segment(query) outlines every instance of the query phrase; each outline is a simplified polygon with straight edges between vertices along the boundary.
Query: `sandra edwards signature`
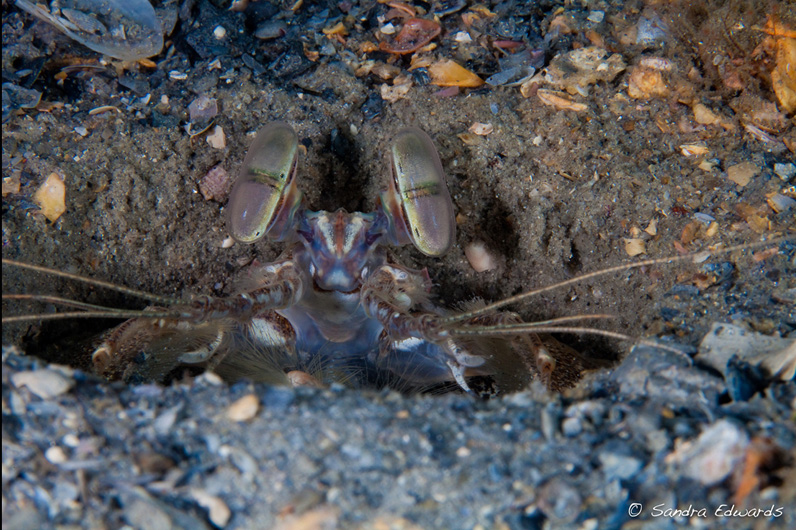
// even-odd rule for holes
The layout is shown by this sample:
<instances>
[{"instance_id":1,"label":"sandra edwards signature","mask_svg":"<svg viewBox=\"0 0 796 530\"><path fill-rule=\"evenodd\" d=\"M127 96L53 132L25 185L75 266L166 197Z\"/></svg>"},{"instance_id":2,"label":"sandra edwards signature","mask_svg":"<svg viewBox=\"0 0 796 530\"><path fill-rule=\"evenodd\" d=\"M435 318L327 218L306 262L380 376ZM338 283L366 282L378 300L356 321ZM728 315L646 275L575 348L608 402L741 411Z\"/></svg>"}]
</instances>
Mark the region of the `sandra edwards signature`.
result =
<instances>
[{"instance_id":1,"label":"sandra edwards signature","mask_svg":"<svg viewBox=\"0 0 796 530\"><path fill-rule=\"evenodd\" d=\"M694 517L705 518L710 516L718 518L723 517L756 518L760 517L771 518L777 518L782 516L784 512L784 508L773 504L769 507L739 508L734 504L721 504L714 509L703 507L694 507L693 505L683 508L667 506L663 503L653 506L650 513L651 517L683 517L690 518ZM633 518L641 516L644 510L642 503L631 503L628 507L628 515Z\"/></svg>"}]
</instances>

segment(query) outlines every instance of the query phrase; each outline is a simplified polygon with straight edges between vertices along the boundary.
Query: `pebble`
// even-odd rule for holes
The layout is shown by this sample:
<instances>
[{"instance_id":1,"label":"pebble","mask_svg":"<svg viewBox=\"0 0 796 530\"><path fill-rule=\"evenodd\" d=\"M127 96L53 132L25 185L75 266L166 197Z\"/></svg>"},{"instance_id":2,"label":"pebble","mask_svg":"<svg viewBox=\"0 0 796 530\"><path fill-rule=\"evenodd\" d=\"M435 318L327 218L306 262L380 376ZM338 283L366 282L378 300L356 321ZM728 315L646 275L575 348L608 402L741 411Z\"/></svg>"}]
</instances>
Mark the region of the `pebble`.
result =
<instances>
[{"instance_id":1,"label":"pebble","mask_svg":"<svg viewBox=\"0 0 796 530\"><path fill-rule=\"evenodd\" d=\"M669 92L669 88L660 71L642 67L635 67L628 78L628 94L631 98L638 99L650 99L654 97L662 98L668 96Z\"/></svg>"},{"instance_id":2,"label":"pebble","mask_svg":"<svg viewBox=\"0 0 796 530\"><path fill-rule=\"evenodd\" d=\"M587 19L591 22L595 23L599 23L603 21L604 19L605 13L606 12L598 10L594 10L596 11L591 11Z\"/></svg>"},{"instance_id":3,"label":"pebble","mask_svg":"<svg viewBox=\"0 0 796 530\"><path fill-rule=\"evenodd\" d=\"M483 272L496 269L497 267L497 261L493 255L486 249L486 245L480 241L475 241L466 246L464 251L469 263L476 272Z\"/></svg>"},{"instance_id":4,"label":"pebble","mask_svg":"<svg viewBox=\"0 0 796 530\"><path fill-rule=\"evenodd\" d=\"M227 30L222 26L217 26L213 31L214 37L219 40L221 40L225 38L227 34Z\"/></svg>"},{"instance_id":5,"label":"pebble","mask_svg":"<svg viewBox=\"0 0 796 530\"><path fill-rule=\"evenodd\" d=\"M171 530L174 526L171 517L145 492L136 488L135 493L131 492L124 492L118 496L123 507L123 516L126 522L135 528L151 530Z\"/></svg>"},{"instance_id":6,"label":"pebble","mask_svg":"<svg viewBox=\"0 0 796 530\"><path fill-rule=\"evenodd\" d=\"M468 32L464 31L460 31L454 34L454 40L459 43L470 43L472 42L472 38Z\"/></svg>"},{"instance_id":7,"label":"pebble","mask_svg":"<svg viewBox=\"0 0 796 530\"><path fill-rule=\"evenodd\" d=\"M208 511L208 517L213 524L218 528L222 528L227 525L231 516L231 512L229 508L222 499L207 492L201 489L194 488L190 491L191 495L197 503Z\"/></svg>"},{"instance_id":8,"label":"pebble","mask_svg":"<svg viewBox=\"0 0 796 530\"><path fill-rule=\"evenodd\" d=\"M227 408L226 413L227 418L233 421L240 422L244 422L250 420L256 416L259 408L259 402L257 397L253 394L249 394L237 400Z\"/></svg>"},{"instance_id":9,"label":"pebble","mask_svg":"<svg viewBox=\"0 0 796 530\"><path fill-rule=\"evenodd\" d=\"M64 450L59 446L52 446L47 449L44 454L45 458L51 463L55 464L59 464L67 461L67 456Z\"/></svg>"},{"instance_id":10,"label":"pebble","mask_svg":"<svg viewBox=\"0 0 796 530\"><path fill-rule=\"evenodd\" d=\"M636 44L645 45L653 45L658 41L662 41L666 39L667 35L664 29L664 25L658 18L650 19L643 17L641 17L637 25Z\"/></svg>"},{"instance_id":11,"label":"pebble","mask_svg":"<svg viewBox=\"0 0 796 530\"><path fill-rule=\"evenodd\" d=\"M783 351L782 358L786 365L787 357L787 350L796 348L796 342L792 339L766 335L747 330L739 326L723 323L714 323L709 331L703 338L700 344L698 358L700 362L705 364L726 376L728 364L733 357L754 365L761 364L773 375L777 375L782 366L771 365L778 359L778 355ZM790 373L792 378L792 372L785 371L785 376Z\"/></svg>"},{"instance_id":12,"label":"pebble","mask_svg":"<svg viewBox=\"0 0 796 530\"><path fill-rule=\"evenodd\" d=\"M33 200L40 208L42 213L49 221L53 223L66 211L65 200L65 194L66 188L62 177L56 173L52 172L34 195Z\"/></svg>"},{"instance_id":13,"label":"pebble","mask_svg":"<svg viewBox=\"0 0 796 530\"><path fill-rule=\"evenodd\" d=\"M726 478L732 471L740 466L743 460L745 450L749 443L749 436L735 424L728 420L722 419L705 429L696 440L682 442L666 458L666 462L681 466L683 473L693 479L706 486L717 484Z\"/></svg>"},{"instance_id":14,"label":"pebble","mask_svg":"<svg viewBox=\"0 0 796 530\"><path fill-rule=\"evenodd\" d=\"M18 372L12 376L12 381L14 385L18 387L25 386L35 395L43 399L50 399L58 396L70 390L74 384L74 380L66 377L62 374L54 370L48 369L41 369L37 370Z\"/></svg>"},{"instance_id":15,"label":"pebble","mask_svg":"<svg viewBox=\"0 0 796 530\"><path fill-rule=\"evenodd\" d=\"M774 163L774 173L784 182L788 182L796 176L796 164L790 163Z\"/></svg>"},{"instance_id":16,"label":"pebble","mask_svg":"<svg viewBox=\"0 0 796 530\"><path fill-rule=\"evenodd\" d=\"M581 496L576 489L562 478L557 477L552 479L541 487L537 503L542 512L555 523L571 523L579 516L582 500Z\"/></svg>"},{"instance_id":17,"label":"pebble","mask_svg":"<svg viewBox=\"0 0 796 530\"><path fill-rule=\"evenodd\" d=\"M582 423L580 419L575 417L567 418L562 422L562 431L565 436L570 437L574 437L581 433L583 429Z\"/></svg>"},{"instance_id":18,"label":"pebble","mask_svg":"<svg viewBox=\"0 0 796 530\"><path fill-rule=\"evenodd\" d=\"M284 36L287 31L287 27L285 23L281 21L275 21L269 20L258 26L254 33L254 36L259 39L266 40L272 40Z\"/></svg>"},{"instance_id":19,"label":"pebble","mask_svg":"<svg viewBox=\"0 0 796 530\"><path fill-rule=\"evenodd\" d=\"M590 46L557 55L546 69L542 71L542 76L545 82L557 88L566 90L569 94L579 94L584 96L588 94L588 86L600 82L611 82L620 73L625 70L626 64L619 53L610 55L605 49L595 46Z\"/></svg>"},{"instance_id":20,"label":"pebble","mask_svg":"<svg viewBox=\"0 0 796 530\"><path fill-rule=\"evenodd\" d=\"M188 108L190 121L193 122L209 120L215 117L218 113L218 104L216 98L211 98L205 95L200 95L189 104Z\"/></svg>"},{"instance_id":21,"label":"pebble","mask_svg":"<svg viewBox=\"0 0 796 530\"><path fill-rule=\"evenodd\" d=\"M639 459L632 456L608 451L603 451L597 456L607 479L610 481L618 479L623 480L629 479L636 475L642 468L642 463Z\"/></svg>"},{"instance_id":22,"label":"pebble","mask_svg":"<svg viewBox=\"0 0 796 530\"><path fill-rule=\"evenodd\" d=\"M210 169L207 174L203 177L199 183L199 189L205 200L214 200L218 202L223 202L228 195L231 184L228 174L222 166L218 165ZM229 248L230 244L227 246L222 246L222 248Z\"/></svg>"}]
</instances>

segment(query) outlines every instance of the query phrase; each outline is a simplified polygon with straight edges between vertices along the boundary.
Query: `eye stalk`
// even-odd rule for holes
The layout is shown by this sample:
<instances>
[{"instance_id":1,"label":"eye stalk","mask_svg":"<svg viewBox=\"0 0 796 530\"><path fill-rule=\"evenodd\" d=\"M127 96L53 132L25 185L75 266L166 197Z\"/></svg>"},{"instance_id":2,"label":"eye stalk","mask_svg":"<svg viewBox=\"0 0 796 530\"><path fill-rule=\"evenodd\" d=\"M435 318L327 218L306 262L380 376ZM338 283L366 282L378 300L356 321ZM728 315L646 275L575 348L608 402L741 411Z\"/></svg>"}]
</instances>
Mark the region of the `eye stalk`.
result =
<instances>
[{"instance_id":1,"label":"eye stalk","mask_svg":"<svg viewBox=\"0 0 796 530\"><path fill-rule=\"evenodd\" d=\"M391 173L387 191L381 194L380 198L383 210L389 222L388 236L392 244L402 245L411 242L420 252L433 257L445 255L455 241L455 223L453 205L445 180L444 172L436 149L430 137L424 132L415 128L404 128L397 133L390 148L390 161Z\"/></svg>"},{"instance_id":2,"label":"eye stalk","mask_svg":"<svg viewBox=\"0 0 796 530\"><path fill-rule=\"evenodd\" d=\"M244 243L253 243L265 236L278 241L285 239L292 233L296 213L302 203L302 195L296 186L295 179L298 155L298 139L295 132L287 123L276 122L270 124L260 131L245 158L227 206L227 222L231 235L238 241Z\"/></svg>"}]
</instances>

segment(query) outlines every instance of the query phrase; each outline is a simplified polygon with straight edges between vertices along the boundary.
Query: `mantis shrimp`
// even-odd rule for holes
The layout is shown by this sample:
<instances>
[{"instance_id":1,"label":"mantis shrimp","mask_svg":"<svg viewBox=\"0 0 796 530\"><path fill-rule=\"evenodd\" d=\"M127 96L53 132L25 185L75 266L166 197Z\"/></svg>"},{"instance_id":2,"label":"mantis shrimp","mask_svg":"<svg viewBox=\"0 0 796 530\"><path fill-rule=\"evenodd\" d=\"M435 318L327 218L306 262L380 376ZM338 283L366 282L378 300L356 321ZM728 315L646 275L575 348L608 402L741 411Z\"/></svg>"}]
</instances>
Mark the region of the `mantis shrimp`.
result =
<instances>
[{"instance_id":1,"label":"mantis shrimp","mask_svg":"<svg viewBox=\"0 0 796 530\"><path fill-rule=\"evenodd\" d=\"M129 381L163 381L177 370L194 367L214 371L229 381L240 379L298 385L320 385L336 382L359 387L389 386L401 389L457 389L469 393L504 393L525 389L535 377L556 392L574 385L586 369L598 366L548 334L552 333L589 333L628 340L625 334L571 325L587 318L604 318L608 315L575 316L530 323L501 308L550 288L531 291L492 304L474 303L459 314L439 307L430 301L431 280L425 270L413 270L391 261L385 247L410 244L429 257L443 256L455 242L454 209L439 156L430 136L417 128L405 128L396 133L389 148L389 186L380 196L380 206L375 212L311 211L297 185L299 141L291 126L277 121L261 129L243 163L227 207L227 228L236 241L249 245L265 237L288 243L285 251L275 262L249 267L237 293L228 297L194 296L186 300L150 294L41 267L4 260L4 264L65 277L140 297L154 304L144 311L124 311L38 295L24 297L76 306L78 312L6 318L6 322L68 317L129 319L104 334L92 352L95 371L108 378ZM668 260L651 260L600 271L564 283Z\"/></svg>"}]
</instances>

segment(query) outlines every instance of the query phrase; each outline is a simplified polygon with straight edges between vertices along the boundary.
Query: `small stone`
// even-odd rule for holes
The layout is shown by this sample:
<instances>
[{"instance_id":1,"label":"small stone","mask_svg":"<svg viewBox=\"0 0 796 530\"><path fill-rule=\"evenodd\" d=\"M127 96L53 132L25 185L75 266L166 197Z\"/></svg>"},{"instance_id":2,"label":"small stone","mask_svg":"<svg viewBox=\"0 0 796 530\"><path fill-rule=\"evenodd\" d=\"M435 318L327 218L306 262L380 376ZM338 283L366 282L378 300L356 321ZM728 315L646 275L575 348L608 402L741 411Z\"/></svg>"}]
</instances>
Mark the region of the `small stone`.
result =
<instances>
[{"instance_id":1,"label":"small stone","mask_svg":"<svg viewBox=\"0 0 796 530\"><path fill-rule=\"evenodd\" d=\"M596 11L591 11L588 17L587 18L588 21L595 23L599 23L603 21L604 19L605 13L606 12L598 10L594 10Z\"/></svg>"},{"instance_id":2,"label":"small stone","mask_svg":"<svg viewBox=\"0 0 796 530\"><path fill-rule=\"evenodd\" d=\"M264 22L255 30L254 35L256 38L264 40L272 40L284 36L287 32L287 25L282 21L269 20Z\"/></svg>"},{"instance_id":3,"label":"small stone","mask_svg":"<svg viewBox=\"0 0 796 530\"><path fill-rule=\"evenodd\" d=\"M641 460L631 456L610 452L601 452L598 456L602 467L608 481L611 481L616 479L625 480L632 478L642 468L642 464Z\"/></svg>"},{"instance_id":4,"label":"small stone","mask_svg":"<svg viewBox=\"0 0 796 530\"><path fill-rule=\"evenodd\" d=\"M174 527L172 519L159 502L154 499L142 489L136 488L130 491L124 491L119 496L123 508L122 515L123 519L131 526L137 528L145 528L149 530L169 530Z\"/></svg>"},{"instance_id":5,"label":"small stone","mask_svg":"<svg viewBox=\"0 0 796 530\"><path fill-rule=\"evenodd\" d=\"M787 182L791 180L796 174L796 165L792 163L774 163L774 172L783 182Z\"/></svg>"},{"instance_id":6,"label":"small stone","mask_svg":"<svg viewBox=\"0 0 796 530\"><path fill-rule=\"evenodd\" d=\"M582 432L582 421L578 418L573 417L571 418L566 418L562 423L562 431L565 436L570 437L574 437Z\"/></svg>"},{"instance_id":7,"label":"small stone","mask_svg":"<svg viewBox=\"0 0 796 530\"><path fill-rule=\"evenodd\" d=\"M230 186L230 180L226 171L222 166L218 165L210 169L206 175L202 179L199 183L199 189L201 193L206 200L215 200L222 203L226 198L228 194ZM230 247L221 247L225 249Z\"/></svg>"},{"instance_id":8,"label":"small stone","mask_svg":"<svg viewBox=\"0 0 796 530\"><path fill-rule=\"evenodd\" d=\"M231 421L242 422L247 421L255 417L259 408L259 402L257 398L254 394L250 394L239 399L227 408L226 415Z\"/></svg>"},{"instance_id":9,"label":"small stone","mask_svg":"<svg viewBox=\"0 0 796 530\"><path fill-rule=\"evenodd\" d=\"M218 113L218 104L216 99L204 95L200 95L189 104L188 108L189 114L189 118L191 122L204 121L214 118Z\"/></svg>"},{"instance_id":10,"label":"small stone","mask_svg":"<svg viewBox=\"0 0 796 530\"><path fill-rule=\"evenodd\" d=\"M491 253L487 249L484 243L480 241L476 241L469 244L464 251L469 263L476 272L484 272L497 268L497 261Z\"/></svg>"},{"instance_id":11,"label":"small stone","mask_svg":"<svg viewBox=\"0 0 796 530\"><path fill-rule=\"evenodd\" d=\"M225 134L222 127L220 125L216 125L211 133L207 135L206 140L208 144L212 147L216 149L223 149L226 147L226 143Z\"/></svg>"},{"instance_id":12,"label":"small stone","mask_svg":"<svg viewBox=\"0 0 796 530\"><path fill-rule=\"evenodd\" d=\"M231 512L229 508L223 500L216 496L211 495L205 491L200 489L191 489L191 495L197 503L208 511L208 517L213 524L219 528L223 528L228 523L231 516Z\"/></svg>"},{"instance_id":13,"label":"small stone","mask_svg":"<svg viewBox=\"0 0 796 530\"><path fill-rule=\"evenodd\" d=\"M720 123L721 121L720 117L707 107L701 103L694 105L693 110L695 119L699 124L708 125Z\"/></svg>"},{"instance_id":14,"label":"small stone","mask_svg":"<svg viewBox=\"0 0 796 530\"><path fill-rule=\"evenodd\" d=\"M697 481L706 486L710 486L723 480L735 469L741 465L746 448L749 444L749 436L735 424L727 420L719 420L702 432L697 439L680 443L666 458L665 462L679 465L685 475Z\"/></svg>"},{"instance_id":15,"label":"small stone","mask_svg":"<svg viewBox=\"0 0 796 530\"><path fill-rule=\"evenodd\" d=\"M67 456L64 450L59 446L52 446L46 450L44 455L46 459L50 462L54 464L58 464L63 463L67 461Z\"/></svg>"},{"instance_id":16,"label":"small stone","mask_svg":"<svg viewBox=\"0 0 796 530\"><path fill-rule=\"evenodd\" d=\"M464 31L460 31L454 34L454 39L456 42L463 43L470 43L472 42L472 38L470 34L468 32Z\"/></svg>"},{"instance_id":17,"label":"small stone","mask_svg":"<svg viewBox=\"0 0 796 530\"><path fill-rule=\"evenodd\" d=\"M89 132L87 128L82 126L79 126L74 128L75 134L76 132L79 136L84 137L88 136Z\"/></svg>"},{"instance_id":18,"label":"small stone","mask_svg":"<svg viewBox=\"0 0 796 530\"><path fill-rule=\"evenodd\" d=\"M665 81L661 72L649 68L637 67L632 72L628 80L628 94L631 98L638 99L647 99L655 97L666 97L669 93L669 89Z\"/></svg>"},{"instance_id":19,"label":"small stone","mask_svg":"<svg viewBox=\"0 0 796 530\"><path fill-rule=\"evenodd\" d=\"M66 210L65 201L65 187L63 179L57 173L53 172L48 176L46 180L36 192L33 199L36 204L41 208L41 212L49 221L54 223Z\"/></svg>"},{"instance_id":20,"label":"small stone","mask_svg":"<svg viewBox=\"0 0 796 530\"><path fill-rule=\"evenodd\" d=\"M548 67L542 71L542 79L547 83L557 88L565 90L570 94L579 94L585 97L588 93L588 86L600 82L611 82L620 73L625 70L626 65L620 54L609 54L606 50L597 46L589 46L558 55L553 59Z\"/></svg>"},{"instance_id":21,"label":"small stone","mask_svg":"<svg viewBox=\"0 0 796 530\"><path fill-rule=\"evenodd\" d=\"M68 378L56 371L49 369L41 369L39 370L18 372L12 375L12 382L17 387L25 386L34 394L42 399L50 399L60 395L68 391L74 385L74 380Z\"/></svg>"},{"instance_id":22,"label":"small stone","mask_svg":"<svg viewBox=\"0 0 796 530\"><path fill-rule=\"evenodd\" d=\"M214 36L217 40L221 40L225 38L227 33L227 31L224 27L219 25L213 31Z\"/></svg>"},{"instance_id":23,"label":"small stone","mask_svg":"<svg viewBox=\"0 0 796 530\"><path fill-rule=\"evenodd\" d=\"M753 177L759 173L759 167L755 164L751 162L744 162L727 168L727 173L728 179L732 181L741 187L747 186Z\"/></svg>"},{"instance_id":24,"label":"small stone","mask_svg":"<svg viewBox=\"0 0 796 530\"><path fill-rule=\"evenodd\" d=\"M538 506L544 514L559 526L563 523L570 523L576 520L581 511L581 507L582 499L577 489L566 481L566 479L559 477L555 477L541 487L538 494L537 500Z\"/></svg>"}]
</instances>

